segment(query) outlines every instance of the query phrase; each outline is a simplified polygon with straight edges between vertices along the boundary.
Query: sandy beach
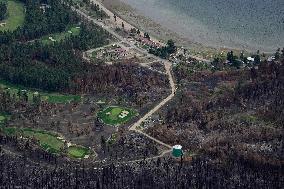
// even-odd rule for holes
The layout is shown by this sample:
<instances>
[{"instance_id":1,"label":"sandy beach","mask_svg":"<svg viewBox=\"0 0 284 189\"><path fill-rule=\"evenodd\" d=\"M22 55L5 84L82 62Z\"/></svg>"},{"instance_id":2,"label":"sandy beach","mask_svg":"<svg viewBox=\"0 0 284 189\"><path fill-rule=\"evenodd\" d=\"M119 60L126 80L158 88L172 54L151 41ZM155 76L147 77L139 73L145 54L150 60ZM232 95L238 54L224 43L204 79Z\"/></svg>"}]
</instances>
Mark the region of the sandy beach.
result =
<instances>
[{"instance_id":1,"label":"sandy beach","mask_svg":"<svg viewBox=\"0 0 284 189\"><path fill-rule=\"evenodd\" d=\"M142 32L144 31L150 33L152 37L152 39L157 40L161 42L165 42L168 39L174 35L176 35L176 36L173 37L178 37L175 33L169 31L158 24L147 18L138 14L135 10L128 5L118 0L93 0L102 4L103 6L107 8L107 9L108 10L104 9L109 15L113 15L113 13L117 15L117 20L116 22L119 27L123 21L126 28L124 29L129 30L134 27L139 28ZM114 20L113 16L109 19Z\"/></svg>"},{"instance_id":2,"label":"sandy beach","mask_svg":"<svg viewBox=\"0 0 284 189\"><path fill-rule=\"evenodd\" d=\"M205 37L201 42L195 42L199 40L197 40L196 35L202 35L197 32L194 32L195 35L188 37L189 33L185 36L180 33L180 28L172 29L171 30L167 28L163 25L161 25L149 18L145 16L138 11L127 4L123 3L124 0L100 0L104 6L128 22L135 26L141 30L146 31L156 38L162 41L165 41L169 39L173 39L179 46L183 46L187 47L192 50L193 54L202 54L205 56L210 56L209 54L234 49L232 50L239 51L247 51L254 52L259 49L263 52L267 53L274 52L274 48L269 48L265 49L260 46L254 45L248 41L241 43L240 39L234 38L237 36L227 36L225 42L227 42L227 45L222 46L219 44L223 41L221 40L216 43L217 44L207 41ZM177 22L181 22L181 20L177 20ZM244 46L240 44L248 44Z\"/></svg>"},{"instance_id":3,"label":"sandy beach","mask_svg":"<svg viewBox=\"0 0 284 189\"><path fill-rule=\"evenodd\" d=\"M119 0L94 0L98 2L113 13L124 20L130 24L130 27L133 26L140 29L142 31L146 31L150 34L152 38L156 39L158 41L165 43L169 39L173 39L178 46L182 46L190 50L191 55L202 58L208 59L212 59L216 55L227 51L232 49L226 48L219 48L206 46L199 43L195 43L191 41L187 38L181 36L174 32L173 32L150 19L137 13L137 11L130 6L124 3ZM233 48L236 53L243 51L242 49ZM125 27L129 27L128 25Z\"/></svg>"},{"instance_id":4,"label":"sandy beach","mask_svg":"<svg viewBox=\"0 0 284 189\"><path fill-rule=\"evenodd\" d=\"M217 48L208 47L198 43L194 43L188 39L180 36L176 33L171 31L160 25L148 18L137 13L137 11L128 5L124 3L119 0L96 0L104 5L106 8L120 17L124 20L129 23L133 26L140 29L142 31L146 31L151 35L152 39L156 39L158 41L165 43L169 39L173 39L177 44L177 45L186 47L190 49L193 55L201 56L205 58L210 58L214 54L228 49L221 48L217 49ZM118 18L118 23L122 23L121 22ZM125 26L128 27L130 26Z\"/></svg>"}]
</instances>

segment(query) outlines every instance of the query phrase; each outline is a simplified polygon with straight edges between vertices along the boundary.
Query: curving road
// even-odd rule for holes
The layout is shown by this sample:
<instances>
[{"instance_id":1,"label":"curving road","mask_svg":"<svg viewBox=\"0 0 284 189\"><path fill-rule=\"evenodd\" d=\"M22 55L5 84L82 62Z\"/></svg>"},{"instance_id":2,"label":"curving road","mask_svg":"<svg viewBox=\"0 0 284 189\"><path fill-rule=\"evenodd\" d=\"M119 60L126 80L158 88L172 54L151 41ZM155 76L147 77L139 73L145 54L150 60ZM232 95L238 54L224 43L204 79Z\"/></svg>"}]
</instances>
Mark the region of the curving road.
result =
<instances>
[{"instance_id":1,"label":"curving road","mask_svg":"<svg viewBox=\"0 0 284 189\"><path fill-rule=\"evenodd\" d=\"M171 148L171 146L160 141L137 129L137 127L141 125L142 121L143 123L144 121L155 113L168 102L173 98L176 92L176 88L171 71L171 63L167 61L163 60L166 70L166 74L168 75L171 89L171 94L167 97L164 99L157 105L141 118L128 129L134 131L135 131L140 133L158 143L168 148Z\"/></svg>"},{"instance_id":2,"label":"curving road","mask_svg":"<svg viewBox=\"0 0 284 189\"><path fill-rule=\"evenodd\" d=\"M126 43L131 47L143 54L145 54L149 57L152 57L160 61L164 64L166 71L166 73L168 76L171 89L171 94L164 99L141 118L135 123L131 126L129 128L130 131L134 131L139 133L150 139L163 146L167 148L167 150L164 150L160 155L145 159L155 159L163 156L166 154L171 152L171 146L145 133L141 130L137 129L137 127L141 125L141 123L158 111L161 108L168 102L173 98L176 92L176 86L171 72L172 64L170 61L163 59L160 58L148 53L146 50L140 48L129 42L129 41L118 34L111 28L103 23L89 16L81 10L72 7L72 9L82 16L84 17L105 29L107 31L121 41ZM99 3L96 1L93 2L100 4L102 9L112 18L113 14ZM129 161L130 162L142 161L141 160L140 158L139 160ZM125 22L124 21L125 25L129 25L129 24Z\"/></svg>"}]
</instances>

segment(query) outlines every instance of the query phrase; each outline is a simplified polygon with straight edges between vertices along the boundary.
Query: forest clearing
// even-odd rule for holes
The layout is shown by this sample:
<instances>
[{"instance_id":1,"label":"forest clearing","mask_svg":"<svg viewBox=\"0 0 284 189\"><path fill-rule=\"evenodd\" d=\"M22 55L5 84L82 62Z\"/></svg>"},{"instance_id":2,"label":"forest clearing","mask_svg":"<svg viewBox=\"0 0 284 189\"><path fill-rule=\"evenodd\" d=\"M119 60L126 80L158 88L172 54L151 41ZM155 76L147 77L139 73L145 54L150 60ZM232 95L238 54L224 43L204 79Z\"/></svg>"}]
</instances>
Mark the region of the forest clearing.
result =
<instances>
[{"instance_id":1,"label":"forest clearing","mask_svg":"<svg viewBox=\"0 0 284 189\"><path fill-rule=\"evenodd\" d=\"M54 42L60 42L69 38L73 36L78 36L80 34L81 28L78 26L74 26L72 27L68 27L64 32L49 34L51 35L47 35L43 37L42 37L40 41L44 44L46 45L51 44Z\"/></svg>"},{"instance_id":2,"label":"forest clearing","mask_svg":"<svg viewBox=\"0 0 284 189\"><path fill-rule=\"evenodd\" d=\"M1 21L0 19L0 31L13 31L17 29L19 27L23 25L25 18L25 11L24 4L18 1L10 0L0 0L0 4L2 2L7 3L7 11L5 19Z\"/></svg>"}]
</instances>

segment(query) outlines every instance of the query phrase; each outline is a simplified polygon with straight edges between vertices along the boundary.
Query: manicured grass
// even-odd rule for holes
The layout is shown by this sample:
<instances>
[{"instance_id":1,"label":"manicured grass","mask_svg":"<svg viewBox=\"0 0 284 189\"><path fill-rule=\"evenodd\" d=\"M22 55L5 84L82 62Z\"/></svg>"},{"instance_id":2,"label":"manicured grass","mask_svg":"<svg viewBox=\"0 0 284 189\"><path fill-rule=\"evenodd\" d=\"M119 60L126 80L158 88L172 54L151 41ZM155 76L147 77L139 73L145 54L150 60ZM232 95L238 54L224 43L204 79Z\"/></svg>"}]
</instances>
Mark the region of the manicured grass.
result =
<instances>
[{"instance_id":1,"label":"manicured grass","mask_svg":"<svg viewBox=\"0 0 284 189\"><path fill-rule=\"evenodd\" d=\"M81 96L77 95L65 95L56 93L52 93L42 92L36 91L32 89L28 89L22 86L10 84L6 82L2 81L0 81L0 88L2 88L9 92L11 96L16 95L14 96L18 97L19 90L21 94L22 92L22 90L27 90L26 91L28 98L29 101L32 102L33 97L35 94L35 92L38 92L41 97L41 100L47 101L50 103L70 103L71 101L76 102L80 102L81 100Z\"/></svg>"},{"instance_id":2,"label":"manicured grass","mask_svg":"<svg viewBox=\"0 0 284 189\"><path fill-rule=\"evenodd\" d=\"M5 116L0 115L0 123L4 121L6 119Z\"/></svg>"},{"instance_id":3,"label":"manicured grass","mask_svg":"<svg viewBox=\"0 0 284 189\"><path fill-rule=\"evenodd\" d=\"M41 38L41 42L44 44L50 44L62 41L63 40L72 36L76 36L80 34L81 28L79 27L74 26L69 28L65 31L60 33L56 33L48 35L45 36ZM52 41L49 37L53 37L51 38L55 40L56 41Z\"/></svg>"},{"instance_id":4,"label":"manicured grass","mask_svg":"<svg viewBox=\"0 0 284 189\"><path fill-rule=\"evenodd\" d=\"M2 123L3 124L6 120L8 120L10 117L11 116L5 113L1 113L0 111L0 127Z\"/></svg>"},{"instance_id":5,"label":"manicured grass","mask_svg":"<svg viewBox=\"0 0 284 189\"><path fill-rule=\"evenodd\" d=\"M116 126L125 123L130 120L130 119L136 115L136 111L132 110L132 109L120 107L116 107L112 106L113 107L109 107L102 111L97 114L98 117L106 124ZM123 115L123 111L129 112L128 113L126 116L121 117L119 117Z\"/></svg>"},{"instance_id":6,"label":"manicured grass","mask_svg":"<svg viewBox=\"0 0 284 189\"><path fill-rule=\"evenodd\" d=\"M34 138L39 141L40 147L47 151L51 153L56 154L62 153L70 157L75 158L83 158L91 153L89 149L85 147L81 146L73 145L69 147L65 144L63 139L59 137L59 135L55 133L47 131L28 128L5 127L4 127L3 128L3 133L9 136L17 135L15 134L28 138ZM67 151L63 150L67 148Z\"/></svg>"},{"instance_id":7,"label":"manicured grass","mask_svg":"<svg viewBox=\"0 0 284 189\"><path fill-rule=\"evenodd\" d=\"M34 138L38 140L42 148L52 153L59 153L62 149L64 146L64 142L61 140L57 138L57 135L49 132L42 131L31 129L23 129L23 136L25 137Z\"/></svg>"},{"instance_id":8,"label":"manicured grass","mask_svg":"<svg viewBox=\"0 0 284 189\"><path fill-rule=\"evenodd\" d=\"M42 148L52 153L59 153L64 146L64 142L60 139L56 138L59 136L57 134L50 132L39 130L28 128L24 128L8 127L4 127L3 130L5 134L11 136L16 134L20 135L24 137L30 138L34 138L38 140Z\"/></svg>"},{"instance_id":9,"label":"manicured grass","mask_svg":"<svg viewBox=\"0 0 284 189\"><path fill-rule=\"evenodd\" d=\"M0 31L12 31L23 25L25 18L25 14L24 7L23 3L16 1L11 0L7 0L7 15L8 13L7 18L1 21L0 22L1 23L6 23L6 25L1 27L0 26ZM0 2L5 2L6 0L0 0Z\"/></svg>"},{"instance_id":10,"label":"manicured grass","mask_svg":"<svg viewBox=\"0 0 284 189\"><path fill-rule=\"evenodd\" d=\"M79 158L83 158L87 155L90 154L89 149L81 146L70 146L67 151L67 152L70 157Z\"/></svg>"}]
</instances>

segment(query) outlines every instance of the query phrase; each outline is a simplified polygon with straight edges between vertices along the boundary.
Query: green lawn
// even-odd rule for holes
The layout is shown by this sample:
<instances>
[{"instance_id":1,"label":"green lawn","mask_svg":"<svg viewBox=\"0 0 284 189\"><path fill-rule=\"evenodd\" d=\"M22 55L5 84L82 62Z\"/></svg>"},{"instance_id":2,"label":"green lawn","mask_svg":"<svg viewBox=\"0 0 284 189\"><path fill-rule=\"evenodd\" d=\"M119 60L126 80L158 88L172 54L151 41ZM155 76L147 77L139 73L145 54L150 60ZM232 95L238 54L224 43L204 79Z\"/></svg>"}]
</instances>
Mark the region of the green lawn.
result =
<instances>
[{"instance_id":1,"label":"green lawn","mask_svg":"<svg viewBox=\"0 0 284 189\"><path fill-rule=\"evenodd\" d=\"M12 31L23 25L25 18L25 14L24 7L23 3L17 1L7 0L0 0L0 2L7 1L7 11L8 13L7 18L1 21L0 22L1 23L6 23L6 25L4 26L0 26L0 31Z\"/></svg>"},{"instance_id":2,"label":"green lawn","mask_svg":"<svg viewBox=\"0 0 284 189\"><path fill-rule=\"evenodd\" d=\"M22 90L27 90L26 91L28 98L29 101L32 102L33 97L36 93L36 91L40 95L42 100L47 101L50 103L69 103L72 101L76 102L80 102L81 100L81 96L77 95L67 95L55 93L41 92L32 89L28 89L22 86L16 85L11 84L4 81L0 81L0 88L2 88L10 92L10 95L13 95L18 96L19 90L21 94L22 92Z\"/></svg>"},{"instance_id":3,"label":"green lawn","mask_svg":"<svg viewBox=\"0 0 284 189\"><path fill-rule=\"evenodd\" d=\"M0 127L2 123L3 124L6 120L8 120L10 117L11 116L5 113L1 113L0 111Z\"/></svg>"},{"instance_id":4,"label":"green lawn","mask_svg":"<svg viewBox=\"0 0 284 189\"><path fill-rule=\"evenodd\" d=\"M125 123L130 120L130 119L136 115L136 111L132 110L132 109L120 107L112 106L113 107L109 107L102 111L97 114L98 117L106 124L116 126ZM125 114L123 113L125 110Z\"/></svg>"},{"instance_id":5,"label":"green lawn","mask_svg":"<svg viewBox=\"0 0 284 189\"><path fill-rule=\"evenodd\" d=\"M63 139L59 137L59 135L55 133L42 130L33 129L29 128L25 128L7 127L3 127L4 134L11 136L16 135L16 134L27 138L34 138L38 140L41 147L42 148L47 151L51 153L57 154L61 153L65 154L70 157L75 158L83 158L91 153L89 149L85 147L81 146L74 145L67 147L67 145L65 144ZM67 148L67 151L63 150Z\"/></svg>"},{"instance_id":6,"label":"green lawn","mask_svg":"<svg viewBox=\"0 0 284 189\"><path fill-rule=\"evenodd\" d=\"M87 155L90 154L89 149L81 146L70 146L67 151L67 152L70 157L79 158L83 158Z\"/></svg>"},{"instance_id":7,"label":"green lawn","mask_svg":"<svg viewBox=\"0 0 284 189\"><path fill-rule=\"evenodd\" d=\"M0 123L4 122L6 118L5 117L5 116L0 115Z\"/></svg>"},{"instance_id":8,"label":"green lawn","mask_svg":"<svg viewBox=\"0 0 284 189\"><path fill-rule=\"evenodd\" d=\"M74 2L72 3L78 4L82 2L82 0L71 0Z\"/></svg>"},{"instance_id":9,"label":"green lawn","mask_svg":"<svg viewBox=\"0 0 284 189\"><path fill-rule=\"evenodd\" d=\"M81 28L77 26L76 26L68 28L66 31L60 33L56 33L47 35L41 38L41 42L44 44L51 44L55 42L59 42L63 40L72 36L76 36L80 34ZM55 40L56 41L52 41L50 38L50 37Z\"/></svg>"},{"instance_id":10,"label":"green lawn","mask_svg":"<svg viewBox=\"0 0 284 189\"><path fill-rule=\"evenodd\" d=\"M56 134L44 131L37 130L31 129L25 128L27 129L22 129L23 135L25 137L32 138L36 138L39 142L41 147L46 150L52 153L59 153L62 149L64 146L64 142L56 137L59 137Z\"/></svg>"}]
</instances>

